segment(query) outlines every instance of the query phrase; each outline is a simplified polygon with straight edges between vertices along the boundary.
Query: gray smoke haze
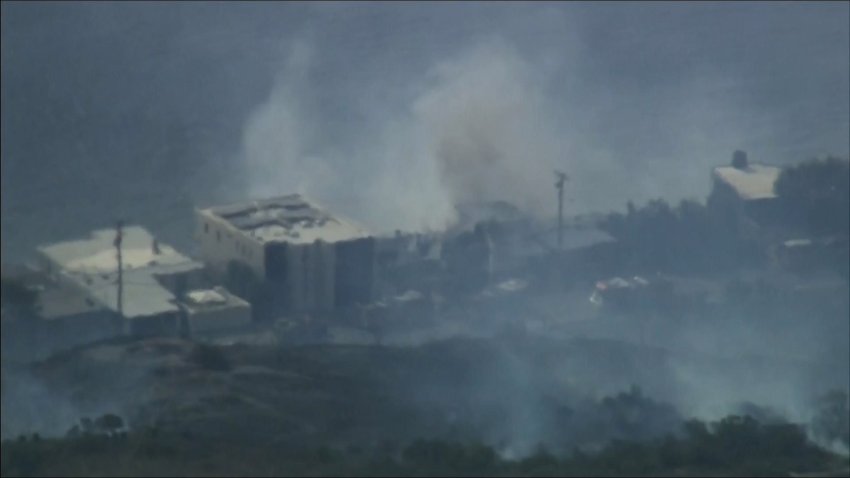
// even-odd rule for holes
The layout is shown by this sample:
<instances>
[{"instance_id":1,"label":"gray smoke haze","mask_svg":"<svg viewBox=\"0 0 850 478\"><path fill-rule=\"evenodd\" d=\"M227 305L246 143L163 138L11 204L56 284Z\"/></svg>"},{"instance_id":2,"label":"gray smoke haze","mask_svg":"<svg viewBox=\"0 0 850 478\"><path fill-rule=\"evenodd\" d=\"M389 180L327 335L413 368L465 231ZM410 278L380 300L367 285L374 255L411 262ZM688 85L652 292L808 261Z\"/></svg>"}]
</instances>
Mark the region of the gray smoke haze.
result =
<instances>
[{"instance_id":1,"label":"gray smoke haze","mask_svg":"<svg viewBox=\"0 0 850 478\"><path fill-rule=\"evenodd\" d=\"M700 30L699 34L714 34L701 43L681 31L697 20L678 6L647 5L606 11L616 25L626 10L636 14L637 22L658 15L670 38L637 26L605 40L635 41L633 53L644 59L647 71L657 62L678 73L668 77L642 70L630 85L618 71L595 72L600 55L624 52L597 50L599 32L588 31L586 19L603 13L581 8L536 5L525 9L495 8L486 12L502 19L502 27L466 32L466 39L441 55L423 55L400 83L389 84L372 77L377 86L351 81L346 99L368 131L365 141L334 142L335 133L314 103L324 94L322 81L311 80L316 71L328 69L338 45L300 39L296 41L268 99L252 113L245 129L243 150L250 195L297 189L346 209L379 230L435 228L452 222L456 203L499 199L511 201L530 213L549 217L553 212L552 169L566 169L574 179L569 194L572 213L618 208L628 199L644 201L654 197L699 198L708 193L708 168L724 162L729 151L745 147L756 160L784 163L827 150L796 153L816 132L797 131L797 145L781 140L788 119L761 105L758 81L768 80L742 59L721 61L730 51L700 51L708 48L758 50L772 46L750 29L769 36L771 30L758 23L752 28L742 20L758 15L777 29L789 21L779 14L785 7L761 10L749 5L735 11L701 5L690 11L728 22L730 32ZM835 124L831 150L847 151L847 139ZM838 86L846 76L835 68L829 86ZM531 43L526 26L535 21L539 28ZM666 58L672 54L691 65L686 69ZM832 118L847 123L834 103ZM784 88L800 88L790 83L787 72ZM501 18L511 11L518 19ZM764 70L775 66L762 59ZM339 6L343 16L353 13Z\"/></svg>"},{"instance_id":2,"label":"gray smoke haze","mask_svg":"<svg viewBox=\"0 0 850 478\"><path fill-rule=\"evenodd\" d=\"M621 207L628 199L703 197L709 188L707 167L727 162L731 150L745 148L753 160L783 164L822 154L848 155L850 116L847 3L791 3L673 4L509 3L395 4L57 3L4 2L2 20L2 220L3 252L26 257L30 243L54 240L108 225L119 215L144 223L170 243L191 247L191 207L297 189L379 230L436 228L452 220L454 201L503 197L545 217L554 211L553 166L570 172L568 213Z\"/></svg>"},{"instance_id":3,"label":"gray smoke haze","mask_svg":"<svg viewBox=\"0 0 850 478\"><path fill-rule=\"evenodd\" d=\"M453 221L455 203L503 198L544 219L555 212L554 168L570 173L567 213L619 209L629 200L704 198L709 190L709 167L727 163L733 149L746 149L753 161L786 164L817 155L850 155L850 3L751 3L413 3L72 3L2 2L2 249L4 261L26 257L32 245L111 225L118 215L145 225L170 244L191 249L192 206L298 191L380 231L440 229ZM688 327L661 341L660 346L712 350L804 357L821 365L822 382L805 368L782 368L752 379L753 366L723 367L684 361L642 385L656 397L673 400L683 413L710 418L729 412L740 399L768 404L792 419L808 420L808 391L845 371L846 329L738 324ZM527 384L532 366L516 358L504 380L516 391L507 428L515 431L511 451L526 453L542 436L547 418L536 406L541 391ZM632 377L582 377L580 360L571 379L589 392L612 393L627 388Z\"/></svg>"},{"instance_id":4,"label":"gray smoke haze","mask_svg":"<svg viewBox=\"0 0 850 478\"><path fill-rule=\"evenodd\" d=\"M51 390L43 383L26 372L13 371L7 372L4 367L3 374L2 415L2 427L0 427L0 437L5 440L15 438L22 434L38 433L43 436L62 437L81 417L85 416L69 398L59 396L55 390Z\"/></svg>"},{"instance_id":5,"label":"gray smoke haze","mask_svg":"<svg viewBox=\"0 0 850 478\"><path fill-rule=\"evenodd\" d=\"M376 146L349 154L361 164L369 164L368 154L374 158L373 173L363 183L353 184L333 165L343 163L344 159L321 149L323 139L304 104L311 95L309 78L310 49L300 42L294 46L285 70L268 100L252 114L245 128L244 151L250 196L261 196L292 189L320 198L338 199L337 191L360 195L365 216L382 231L397 229L422 230L443 228L453 220L455 204L474 201L508 200L531 213L546 214L550 191L539 188L541 180L549 180L558 155L557 138L545 114L543 93L530 76L532 69L506 42L492 39L460 52L458 56L435 64L425 72L421 90L397 116L367 119L380 126L375 135Z\"/></svg>"}]
</instances>

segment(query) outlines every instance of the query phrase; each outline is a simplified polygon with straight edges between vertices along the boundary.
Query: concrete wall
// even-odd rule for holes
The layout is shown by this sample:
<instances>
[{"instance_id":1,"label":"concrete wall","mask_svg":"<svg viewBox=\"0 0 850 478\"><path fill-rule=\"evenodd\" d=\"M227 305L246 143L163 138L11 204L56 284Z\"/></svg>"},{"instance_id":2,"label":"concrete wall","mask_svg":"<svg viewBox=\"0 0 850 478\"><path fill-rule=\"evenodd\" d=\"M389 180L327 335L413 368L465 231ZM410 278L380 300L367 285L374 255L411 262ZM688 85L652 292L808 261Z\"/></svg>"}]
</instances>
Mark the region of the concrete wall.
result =
<instances>
[{"instance_id":1,"label":"concrete wall","mask_svg":"<svg viewBox=\"0 0 850 478\"><path fill-rule=\"evenodd\" d=\"M155 274L156 280L169 291L176 296L183 292L205 288L207 283L202 267L188 271L172 273Z\"/></svg>"},{"instance_id":2,"label":"concrete wall","mask_svg":"<svg viewBox=\"0 0 850 478\"><path fill-rule=\"evenodd\" d=\"M79 346L122 335L121 318L107 309L94 311L45 320L37 317L27 317L2 321L2 348L1 346L3 361L24 362L42 360L54 354Z\"/></svg>"},{"instance_id":3,"label":"concrete wall","mask_svg":"<svg viewBox=\"0 0 850 478\"><path fill-rule=\"evenodd\" d=\"M267 243L265 253L266 291L279 313L290 312L329 311L340 305L349 305L355 302L366 303L372 299L374 279L374 239L369 238L333 243L318 241L308 244L295 244L283 242Z\"/></svg>"},{"instance_id":4,"label":"concrete wall","mask_svg":"<svg viewBox=\"0 0 850 478\"><path fill-rule=\"evenodd\" d=\"M310 244L294 245L289 244L286 250L286 257L287 267L284 293L288 297L290 309L294 311L327 311L334 308L335 268L334 268L336 257L333 245L321 241Z\"/></svg>"},{"instance_id":5,"label":"concrete wall","mask_svg":"<svg viewBox=\"0 0 850 478\"><path fill-rule=\"evenodd\" d=\"M47 343L51 344L54 352L122 335L122 318L115 313L107 310L99 310L91 312L50 319L42 321L42 336Z\"/></svg>"},{"instance_id":6,"label":"concrete wall","mask_svg":"<svg viewBox=\"0 0 850 478\"><path fill-rule=\"evenodd\" d=\"M245 304L229 304L218 307L194 309L189 308L188 315L189 333L191 337L202 337L219 332L235 330L250 325L251 321L250 305Z\"/></svg>"},{"instance_id":7,"label":"concrete wall","mask_svg":"<svg viewBox=\"0 0 850 478\"><path fill-rule=\"evenodd\" d=\"M131 335L139 337L166 336L179 336L179 312L169 312L150 316L135 317L127 321L128 325L127 332Z\"/></svg>"},{"instance_id":8,"label":"concrete wall","mask_svg":"<svg viewBox=\"0 0 850 478\"><path fill-rule=\"evenodd\" d=\"M205 211L196 210L196 238L200 246L203 261L215 276L221 278L226 274L228 261L234 260L249 266L259 278L265 278L265 251L264 244L248 236L223 219Z\"/></svg>"},{"instance_id":9,"label":"concrete wall","mask_svg":"<svg viewBox=\"0 0 850 478\"><path fill-rule=\"evenodd\" d=\"M273 242L264 244L249 237L223 219L207 212L198 210L196 214L197 222L197 236L203 259L213 276L222 279L226 277L227 266L230 261L236 261L249 267L259 280L266 281L263 293L275 304L274 309L299 312L332 310L336 305L338 297L347 304L355 301L352 297L364 303L371 299L374 277L374 239L370 238L332 243L317 241L307 244L277 243ZM338 250L345 250L345 262L337 266ZM339 294L338 286L344 285L346 293Z\"/></svg>"},{"instance_id":10,"label":"concrete wall","mask_svg":"<svg viewBox=\"0 0 850 478\"><path fill-rule=\"evenodd\" d=\"M363 304L371 302L375 296L376 270L376 240L372 237L336 243L334 249L336 257L336 262L334 266L335 286L333 298L335 306L340 307L350 306L358 303Z\"/></svg>"}]
</instances>

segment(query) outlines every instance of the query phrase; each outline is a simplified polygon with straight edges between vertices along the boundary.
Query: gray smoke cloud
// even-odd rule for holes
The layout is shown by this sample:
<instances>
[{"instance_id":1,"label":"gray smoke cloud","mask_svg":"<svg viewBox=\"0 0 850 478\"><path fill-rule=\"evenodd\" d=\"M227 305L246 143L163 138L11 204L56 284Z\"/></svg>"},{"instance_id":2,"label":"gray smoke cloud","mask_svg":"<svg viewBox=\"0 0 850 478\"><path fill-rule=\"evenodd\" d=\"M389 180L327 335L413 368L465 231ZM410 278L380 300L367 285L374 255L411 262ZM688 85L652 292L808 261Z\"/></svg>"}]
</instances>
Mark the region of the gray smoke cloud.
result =
<instances>
[{"instance_id":1,"label":"gray smoke cloud","mask_svg":"<svg viewBox=\"0 0 850 478\"><path fill-rule=\"evenodd\" d=\"M847 156L850 149L850 65L847 3L613 4L569 3L333 4L123 4L101 3L35 4L3 2L2 218L4 259L41 241L58 240L91 228L108 226L120 212L191 244L191 206L294 192L306 193L378 231L441 229L454 221L457 202L503 199L543 218L555 213L554 168L568 171L567 212L601 211L652 198L704 197L710 186L709 167L727 163L732 150L745 149L755 161L784 164L827 153ZM740 373L685 362L672 369L679 394L667 394L684 413L710 418L732 411L735 400L749 399L781 409L789 417L806 421L808 374L774 375L753 381L742 361ZM829 339L847 331L802 338L806 330L822 330L802 322L796 327L705 326L689 329L660 345L708 350L726 346L734 353L769 345L774 356L821 350ZM522 390L516 397L516 449L527 451L539 437L545 417L536 416L525 374L530 367L519 364L511 375ZM787 329L781 340L764 334Z\"/></svg>"},{"instance_id":2,"label":"gray smoke cloud","mask_svg":"<svg viewBox=\"0 0 850 478\"><path fill-rule=\"evenodd\" d=\"M365 222L378 231L440 229L455 220L454 206L466 202L506 200L539 217L551 217L556 210L553 169L565 170L571 177L567 194L569 214L621 209L628 199L639 203L662 196L671 201L704 198L710 187L710 167L726 163L733 149L746 149L755 162L782 163L802 159L801 148L813 141L810 131L799 130L796 145L787 143L787 117L764 105L755 78L771 68L770 64L749 72L750 65L725 64L703 51L707 46L686 39L684 48L691 48L690 67L664 77L666 56L683 56L676 41L649 31L633 32L634 49L616 43L608 46L622 55L629 50L645 61L647 71L630 83L616 68L634 73L633 59L615 58L600 72L600 42L629 42L628 30L600 40L599 33L588 26L604 17L583 9L537 7L514 11L499 33L477 25L452 49L438 48L397 70L380 62L372 64L360 56L346 59L352 71L339 70L340 56L315 33L286 43L290 50L267 100L254 109L245 124L241 157L247 176L247 194L253 196L294 191L307 193ZM336 127L336 109L322 107L330 74L347 76L342 99L358 120ZM711 11L707 13L737 25L758 12ZM349 9L326 6L318 11L340 18L360 18ZM678 7L674 16L686 26L695 20ZM741 44L759 51L768 47L751 41ZM541 32L531 35L527 25L537 23ZM620 12L610 18L615 25L623 21ZM736 48L713 39L719 49ZM650 14L638 9L636 22ZM667 33L673 37L683 36L678 29ZM845 147L829 139L839 150Z\"/></svg>"},{"instance_id":3,"label":"gray smoke cloud","mask_svg":"<svg viewBox=\"0 0 850 478\"><path fill-rule=\"evenodd\" d=\"M709 188L708 167L727 162L732 149L746 149L753 160L783 164L826 153L846 156L850 150L846 3L771 4L535 4L507 2L397 5L293 4L3 4L3 235L3 250L24 255L32 241L53 240L113 223L118 214L137 219L182 248L191 241L191 206L243 200L247 197L306 190L334 208L381 230L439 228L453 219L453 202L504 197L539 215L554 213L553 165L570 173L567 212L604 210L655 197L703 197Z\"/></svg>"},{"instance_id":4,"label":"gray smoke cloud","mask_svg":"<svg viewBox=\"0 0 850 478\"><path fill-rule=\"evenodd\" d=\"M299 40L293 44L285 64L266 102L261 105L249 117L244 130L243 139L245 170L248 180L248 196L253 197L262 197L286 191L305 193L309 191L326 190L330 185L331 167L325 158L314 155L313 150L321 139L317 135L316 125L312 123L308 113L309 99L303 92L309 85L309 77L313 52L309 44Z\"/></svg>"},{"instance_id":5,"label":"gray smoke cloud","mask_svg":"<svg viewBox=\"0 0 850 478\"><path fill-rule=\"evenodd\" d=\"M551 191L540 186L549 182L559 150L551 118L547 118L543 90L533 68L504 40L492 39L474 45L452 58L436 63L426 71L419 91L398 115L373 119L379 126L373 145L364 152L350 152L352 158L369 165L366 156L372 156L373 172L364 183L351 184L335 166L345 160L321 148L322 137L303 105L313 93L309 86L309 48L300 43L293 48L286 66L268 101L254 111L245 127L243 155L249 176L248 193L253 196L291 190L333 200L340 196L336 191L359 191L362 203L358 212L379 229L425 230L446 227L454 218L454 206L461 203L496 200L508 200L531 214L548 214Z\"/></svg>"}]
</instances>

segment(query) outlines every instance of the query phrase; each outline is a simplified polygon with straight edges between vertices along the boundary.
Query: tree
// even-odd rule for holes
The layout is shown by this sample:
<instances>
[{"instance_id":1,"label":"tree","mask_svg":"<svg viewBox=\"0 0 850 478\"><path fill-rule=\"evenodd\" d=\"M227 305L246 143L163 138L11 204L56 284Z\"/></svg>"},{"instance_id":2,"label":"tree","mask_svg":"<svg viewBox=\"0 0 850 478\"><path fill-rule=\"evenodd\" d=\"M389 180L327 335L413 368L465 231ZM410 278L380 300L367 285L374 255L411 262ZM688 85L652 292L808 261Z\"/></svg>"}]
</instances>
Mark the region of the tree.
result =
<instances>
[{"instance_id":1,"label":"tree","mask_svg":"<svg viewBox=\"0 0 850 478\"><path fill-rule=\"evenodd\" d=\"M774 190L793 224L815 235L830 234L840 234L847 235L850 230L850 160L833 157L822 159L812 159L790 167L783 169L774 185Z\"/></svg>"},{"instance_id":2,"label":"tree","mask_svg":"<svg viewBox=\"0 0 850 478\"><path fill-rule=\"evenodd\" d=\"M611 213L598 226L614 237L623 249L630 266L657 271L684 272L713 270L724 267L735 267L741 264L742 257L739 251L741 244L735 232L723 218L711 213L705 205L693 200L682 200L675 209L662 199L656 199L637 209L630 201L627 205L627 214Z\"/></svg>"},{"instance_id":3,"label":"tree","mask_svg":"<svg viewBox=\"0 0 850 478\"><path fill-rule=\"evenodd\" d=\"M124 427L124 422L122 418L114 414L109 413L100 417L95 420L95 425L99 431L103 432L110 435L114 435Z\"/></svg>"},{"instance_id":4,"label":"tree","mask_svg":"<svg viewBox=\"0 0 850 478\"><path fill-rule=\"evenodd\" d=\"M212 371L227 371L231 369L231 364L227 357L220 348L212 345L204 344L197 344L191 353L190 358L191 361L204 369Z\"/></svg>"}]
</instances>

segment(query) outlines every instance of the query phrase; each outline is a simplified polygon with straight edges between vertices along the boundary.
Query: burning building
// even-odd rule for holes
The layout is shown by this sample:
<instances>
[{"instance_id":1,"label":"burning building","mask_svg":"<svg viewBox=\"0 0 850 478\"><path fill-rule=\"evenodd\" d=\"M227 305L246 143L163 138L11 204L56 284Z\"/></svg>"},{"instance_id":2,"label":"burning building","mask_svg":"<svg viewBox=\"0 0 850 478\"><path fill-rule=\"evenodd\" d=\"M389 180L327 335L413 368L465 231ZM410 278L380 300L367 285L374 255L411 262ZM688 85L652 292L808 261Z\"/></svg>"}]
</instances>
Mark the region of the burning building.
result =
<instances>
[{"instance_id":1,"label":"burning building","mask_svg":"<svg viewBox=\"0 0 850 478\"><path fill-rule=\"evenodd\" d=\"M334 215L300 195L294 194L274 198L197 210L197 235L204 260L213 274L243 283L255 284L254 290L233 288L234 292L268 304L271 314L286 311L325 311L372 301L375 263L375 240L370 234L350 220Z\"/></svg>"}]
</instances>

